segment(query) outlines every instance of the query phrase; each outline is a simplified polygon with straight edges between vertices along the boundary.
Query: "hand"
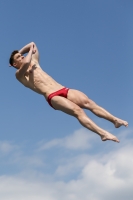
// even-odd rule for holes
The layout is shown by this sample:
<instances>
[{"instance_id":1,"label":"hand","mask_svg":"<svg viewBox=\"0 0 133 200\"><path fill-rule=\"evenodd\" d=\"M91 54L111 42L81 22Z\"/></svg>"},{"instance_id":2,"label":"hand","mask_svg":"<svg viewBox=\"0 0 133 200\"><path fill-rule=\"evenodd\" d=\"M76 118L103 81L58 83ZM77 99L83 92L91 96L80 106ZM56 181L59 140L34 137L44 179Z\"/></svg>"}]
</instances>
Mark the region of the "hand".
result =
<instances>
[{"instance_id":1,"label":"hand","mask_svg":"<svg viewBox=\"0 0 133 200\"><path fill-rule=\"evenodd\" d=\"M36 50L34 48L32 52L34 55L36 52Z\"/></svg>"},{"instance_id":2,"label":"hand","mask_svg":"<svg viewBox=\"0 0 133 200\"><path fill-rule=\"evenodd\" d=\"M36 52L36 50L34 45L33 43L33 48L32 53L35 54Z\"/></svg>"},{"instance_id":3,"label":"hand","mask_svg":"<svg viewBox=\"0 0 133 200\"><path fill-rule=\"evenodd\" d=\"M32 54L35 54L36 51L34 47L34 43L33 45L31 45L30 49L32 52Z\"/></svg>"}]
</instances>

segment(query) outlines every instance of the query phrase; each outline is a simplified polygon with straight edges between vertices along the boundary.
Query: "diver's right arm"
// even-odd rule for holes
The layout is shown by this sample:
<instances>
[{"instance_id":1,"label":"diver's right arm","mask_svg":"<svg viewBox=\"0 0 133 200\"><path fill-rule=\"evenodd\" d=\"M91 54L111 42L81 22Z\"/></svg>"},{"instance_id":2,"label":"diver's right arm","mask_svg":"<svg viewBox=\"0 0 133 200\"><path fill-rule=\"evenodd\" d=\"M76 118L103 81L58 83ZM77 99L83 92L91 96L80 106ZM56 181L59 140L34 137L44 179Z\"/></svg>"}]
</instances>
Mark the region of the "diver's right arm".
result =
<instances>
[{"instance_id":1,"label":"diver's right arm","mask_svg":"<svg viewBox=\"0 0 133 200\"><path fill-rule=\"evenodd\" d=\"M23 77L23 76L26 72L31 62L32 57L32 53L33 55L35 53L33 45L30 47L30 49L26 57L25 57L21 66L20 69L17 70L16 74L16 78L20 78Z\"/></svg>"}]
</instances>

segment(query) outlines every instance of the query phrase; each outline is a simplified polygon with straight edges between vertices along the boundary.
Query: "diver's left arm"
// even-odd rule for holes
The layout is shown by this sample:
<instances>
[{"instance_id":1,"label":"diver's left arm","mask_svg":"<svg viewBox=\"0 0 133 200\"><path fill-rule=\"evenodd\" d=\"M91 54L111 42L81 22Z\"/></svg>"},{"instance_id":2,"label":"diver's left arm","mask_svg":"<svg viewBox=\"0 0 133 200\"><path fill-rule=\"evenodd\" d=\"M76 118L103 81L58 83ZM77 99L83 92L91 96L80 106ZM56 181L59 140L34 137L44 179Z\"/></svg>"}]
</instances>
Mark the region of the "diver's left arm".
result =
<instances>
[{"instance_id":1,"label":"diver's left arm","mask_svg":"<svg viewBox=\"0 0 133 200\"><path fill-rule=\"evenodd\" d=\"M31 47L32 45L35 52L32 56L32 59L37 62L39 62L39 52L37 47L35 43L33 42L30 43L26 45L18 51L22 54L22 55L29 52Z\"/></svg>"}]
</instances>

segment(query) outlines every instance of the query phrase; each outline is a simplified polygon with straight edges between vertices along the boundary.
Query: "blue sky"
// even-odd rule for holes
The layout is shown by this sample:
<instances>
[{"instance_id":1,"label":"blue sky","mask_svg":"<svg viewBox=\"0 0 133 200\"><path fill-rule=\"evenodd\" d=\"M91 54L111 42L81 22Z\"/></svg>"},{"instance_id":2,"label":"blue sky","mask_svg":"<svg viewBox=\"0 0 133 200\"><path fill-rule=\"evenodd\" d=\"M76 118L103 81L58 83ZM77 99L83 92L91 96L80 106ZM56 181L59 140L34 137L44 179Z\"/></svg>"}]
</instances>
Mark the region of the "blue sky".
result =
<instances>
[{"instance_id":1,"label":"blue sky","mask_svg":"<svg viewBox=\"0 0 133 200\"><path fill-rule=\"evenodd\" d=\"M26 1L6 0L0 2L0 9L1 35L0 39L1 49L1 101L0 108L1 112L0 141L0 198L6 200L28 199L37 200L60 200L64 195L64 200L77 200L81 199L88 200L119 199L133 199L133 193L130 185L133 185L133 171L131 167L133 163L133 147L132 143L133 139L133 108L132 104L133 100L133 81L132 77L133 71L133 58L132 54L133 46L133 2L130 0L125 1L121 0L103 0L99 1L86 0L82 1L76 0L69 1L53 0L45 1L41 0L37 1ZM101 127L113 133L121 140L120 144L109 142L103 143L97 135L81 127L77 120L61 112L53 110L48 104L43 97L26 88L17 81L14 75L16 70L8 67L8 62L11 51L15 49L19 49L33 40L38 47L40 54L40 64L44 71L45 71L61 84L65 86L83 91L90 98L116 116L129 122L129 128L122 127L116 130L111 123L97 117L88 111L86 111L87 115L96 123ZM106 192L102 189L106 187Z\"/></svg>"}]
</instances>

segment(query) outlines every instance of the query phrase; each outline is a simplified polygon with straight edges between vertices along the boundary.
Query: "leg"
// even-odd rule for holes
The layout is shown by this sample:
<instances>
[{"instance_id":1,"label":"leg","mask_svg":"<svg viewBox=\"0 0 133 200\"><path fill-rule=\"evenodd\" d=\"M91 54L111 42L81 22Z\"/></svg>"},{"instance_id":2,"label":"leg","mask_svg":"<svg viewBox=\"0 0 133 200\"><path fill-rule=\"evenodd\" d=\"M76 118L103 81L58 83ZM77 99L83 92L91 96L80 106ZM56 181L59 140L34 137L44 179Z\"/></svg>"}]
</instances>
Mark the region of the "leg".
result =
<instances>
[{"instance_id":1,"label":"leg","mask_svg":"<svg viewBox=\"0 0 133 200\"><path fill-rule=\"evenodd\" d=\"M119 140L113 135L97 126L92 120L88 118L84 111L79 106L67 99L59 96L56 96L51 99L51 103L56 110L60 110L68 114L77 118L81 124L82 125L88 129L96 133L100 136L103 141L107 140L111 140L117 142L119 142Z\"/></svg>"},{"instance_id":2,"label":"leg","mask_svg":"<svg viewBox=\"0 0 133 200\"><path fill-rule=\"evenodd\" d=\"M123 125L127 127L128 125L128 123L127 122L116 117L111 114L103 108L99 106L94 102L88 98L85 94L81 92L76 90L70 89L68 92L67 98L71 101L73 102L82 108L88 109L89 110L99 117L104 118L109 121L113 123L115 126L117 128Z\"/></svg>"}]
</instances>

